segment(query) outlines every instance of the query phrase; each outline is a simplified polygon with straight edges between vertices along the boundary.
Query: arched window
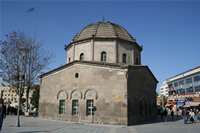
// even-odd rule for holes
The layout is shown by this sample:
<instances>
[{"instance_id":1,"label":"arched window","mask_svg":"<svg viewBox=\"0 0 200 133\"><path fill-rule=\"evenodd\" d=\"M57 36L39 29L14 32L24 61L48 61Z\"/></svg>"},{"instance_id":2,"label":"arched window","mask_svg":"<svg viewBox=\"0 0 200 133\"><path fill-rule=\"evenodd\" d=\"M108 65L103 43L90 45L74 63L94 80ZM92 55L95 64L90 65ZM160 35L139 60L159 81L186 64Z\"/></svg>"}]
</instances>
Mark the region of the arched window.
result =
<instances>
[{"instance_id":1,"label":"arched window","mask_svg":"<svg viewBox=\"0 0 200 133\"><path fill-rule=\"evenodd\" d=\"M147 115L148 111L147 113L148 109L148 106L146 100L145 102L145 115Z\"/></svg>"},{"instance_id":2,"label":"arched window","mask_svg":"<svg viewBox=\"0 0 200 133\"><path fill-rule=\"evenodd\" d=\"M143 105L141 99L140 101L140 116L144 115L143 114Z\"/></svg>"},{"instance_id":3,"label":"arched window","mask_svg":"<svg viewBox=\"0 0 200 133\"><path fill-rule=\"evenodd\" d=\"M68 61L70 64L71 59L69 56L69 61Z\"/></svg>"},{"instance_id":4,"label":"arched window","mask_svg":"<svg viewBox=\"0 0 200 133\"><path fill-rule=\"evenodd\" d=\"M80 55L80 60L84 60L84 54L82 52Z\"/></svg>"},{"instance_id":5,"label":"arched window","mask_svg":"<svg viewBox=\"0 0 200 133\"><path fill-rule=\"evenodd\" d=\"M124 52L122 59L123 57L122 61L123 59L123 63L127 63L126 58L127 58L125 53Z\"/></svg>"},{"instance_id":6,"label":"arched window","mask_svg":"<svg viewBox=\"0 0 200 133\"><path fill-rule=\"evenodd\" d=\"M101 54L101 61L107 62L106 61L106 52L103 51Z\"/></svg>"}]
</instances>

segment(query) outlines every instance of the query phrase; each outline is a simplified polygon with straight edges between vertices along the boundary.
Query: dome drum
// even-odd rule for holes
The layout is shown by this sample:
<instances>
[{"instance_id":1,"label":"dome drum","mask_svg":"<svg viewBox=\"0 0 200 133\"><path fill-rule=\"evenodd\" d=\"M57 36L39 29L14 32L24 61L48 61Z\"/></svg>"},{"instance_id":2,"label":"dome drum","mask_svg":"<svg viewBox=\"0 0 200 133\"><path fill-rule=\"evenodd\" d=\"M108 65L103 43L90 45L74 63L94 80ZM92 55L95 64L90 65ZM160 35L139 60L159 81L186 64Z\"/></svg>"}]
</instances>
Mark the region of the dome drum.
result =
<instances>
[{"instance_id":1,"label":"dome drum","mask_svg":"<svg viewBox=\"0 0 200 133\"><path fill-rule=\"evenodd\" d=\"M67 53L67 56L66 63L70 63L70 61L79 60L80 60L80 57L79 57L81 53L85 55L85 56L84 60L91 61L101 61L101 52L106 52L107 56L107 58L106 62L113 63L123 63L122 57L122 55L126 54L127 56L127 60L125 64L129 64L131 65L138 64L138 66L141 62L140 52L142 51L142 47L141 47L137 44L136 39L131 36L122 26L109 22L98 22L89 25L85 27L72 38L72 40L69 45L65 45L65 49Z\"/></svg>"}]
</instances>

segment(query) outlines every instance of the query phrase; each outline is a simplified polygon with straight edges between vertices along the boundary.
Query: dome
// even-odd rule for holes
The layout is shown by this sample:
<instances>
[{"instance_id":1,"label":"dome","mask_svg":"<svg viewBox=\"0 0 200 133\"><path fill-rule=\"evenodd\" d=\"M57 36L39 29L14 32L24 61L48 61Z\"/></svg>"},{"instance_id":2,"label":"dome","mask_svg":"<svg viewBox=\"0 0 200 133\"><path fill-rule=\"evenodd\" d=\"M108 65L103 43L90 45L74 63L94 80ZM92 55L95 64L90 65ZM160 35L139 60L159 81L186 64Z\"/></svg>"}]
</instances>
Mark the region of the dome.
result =
<instances>
[{"instance_id":1,"label":"dome","mask_svg":"<svg viewBox=\"0 0 200 133\"><path fill-rule=\"evenodd\" d=\"M88 25L85 27L72 38L72 42L77 41L79 41L91 38L91 37L96 38L117 38L129 41L135 42L135 39L121 26L120 25L109 22L96 22L98 23L93 23Z\"/></svg>"}]
</instances>

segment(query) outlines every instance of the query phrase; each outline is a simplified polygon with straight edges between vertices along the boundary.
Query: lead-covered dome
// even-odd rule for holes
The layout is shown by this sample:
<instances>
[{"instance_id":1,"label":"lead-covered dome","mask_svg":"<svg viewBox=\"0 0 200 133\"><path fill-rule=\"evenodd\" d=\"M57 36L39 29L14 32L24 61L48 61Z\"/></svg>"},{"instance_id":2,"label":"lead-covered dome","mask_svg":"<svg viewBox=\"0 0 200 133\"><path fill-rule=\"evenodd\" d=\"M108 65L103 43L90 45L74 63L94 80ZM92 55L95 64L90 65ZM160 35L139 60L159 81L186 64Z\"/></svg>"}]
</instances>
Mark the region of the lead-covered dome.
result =
<instances>
[{"instance_id":1,"label":"lead-covered dome","mask_svg":"<svg viewBox=\"0 0 200 133\"><path fill-rule=\"evenodd\" d=\"M117 24L112 23L107 21L108 22L99 22L90 24L85 27L72 38L72 42L77 41L79 41L91 38L91 37L96 38L118 38L129 41L135 42L135 39L121 26Z\"/></svg>"}]
</instances>

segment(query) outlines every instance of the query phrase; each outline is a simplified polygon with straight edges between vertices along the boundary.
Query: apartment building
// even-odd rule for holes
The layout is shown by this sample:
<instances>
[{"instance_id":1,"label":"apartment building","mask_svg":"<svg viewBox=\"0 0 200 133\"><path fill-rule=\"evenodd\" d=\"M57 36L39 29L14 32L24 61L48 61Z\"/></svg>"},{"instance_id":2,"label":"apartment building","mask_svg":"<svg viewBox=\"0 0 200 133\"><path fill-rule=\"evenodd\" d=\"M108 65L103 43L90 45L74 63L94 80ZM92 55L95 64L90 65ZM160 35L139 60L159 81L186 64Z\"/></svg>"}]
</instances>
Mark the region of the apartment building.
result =
<instances>
[{"instance_id":1,"label":"apartment building","mask_svg":"<svg viewBox=\"0 0 200 133\"><path fill-rule=\"evenodd\" d=\"M166 99L169 95L168 94L168 83L167 85L166 81L164 81L160 88L160 95L162 95L166 97Z\"/></svg>"},{"instance_id":2,"label":"apartment building","mask_svg":"<svg viewBox=\"0 0 200 133\"><path fill-rule=\"evenodd\" d=\"M168 99L183 98L187 101L193 101L193 97L199 97L200 95L200 66L198 66L196 67L191 69L185 72L179 74L167 79L163 84L161 87L161 89L163 85L164 87L166 82L167 85L168 95ZM164 91L162 91L163 93L164 95Z\"/></svg>"}]
</instances>

